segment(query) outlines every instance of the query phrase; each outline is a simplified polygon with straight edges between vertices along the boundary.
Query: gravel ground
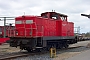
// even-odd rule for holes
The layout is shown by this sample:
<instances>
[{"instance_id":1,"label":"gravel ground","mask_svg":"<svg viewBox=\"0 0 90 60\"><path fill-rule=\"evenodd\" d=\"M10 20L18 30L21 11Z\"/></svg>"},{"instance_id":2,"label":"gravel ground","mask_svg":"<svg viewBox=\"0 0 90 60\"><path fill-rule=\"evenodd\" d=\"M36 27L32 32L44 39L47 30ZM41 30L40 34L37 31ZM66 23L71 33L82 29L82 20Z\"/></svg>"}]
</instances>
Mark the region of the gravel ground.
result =
<instances>
[{"instance_id":1,"label":"gravel ground","mask_svg":"<svg viewBox=\"0 0 90 60\"><path fill-rule=\"evenodd\" d=\"M87 48L88 45L90 45L90 41L81 41L83 42L79 42L75 44L69 46L71 47L82 46L82 47L70 49L64 50L59 50L58 49L56 58L50 58L50 54L48 53L36 55L31 56L31 55L26 57L22 57L13 59L11 60L65 60L66 59L74 56L86 51L90 49L89 47ZM18 48L9 47L9 45L8 44L4 44L0 46L0 53L13 52L19 52L21 50Z\"/></svg>"},{"instance_id":2,"label":"gravel ground","mask_svg":"<svg viewBox=\"0 0 90 60\"><path fill-rule=\"evenodd\" d=\"M74 56L84 52L90 49L90 48L87 48L87 46L90 42L90 41L81 41L83 42L79 42L77 43L69 46L71 47L82 46L82 47L70 49L65 50L67 49L63 50L59 50L58 49L56 58L50 58L50 54L49 53L38 55L31 56L18 58L12 60L65 60L66 59Z\"/></svg>"},{"instance_id":3,"label":"gravel ground","mask_svg":"<svg viewBox=\"0 0 90 60\"><path fill-rule=\"evenodd\" d=\"M12 60L64 60L68 58L72 57L81 53L89 49L90 48L83 47L79 47L81 48L70 49L57 51L57 55L56 58L50 58L50 54L49 53L38 55L30 56L17 58Z\"/></svg>"},{"instance_id":4,"label":"gravel ground","mask_svg":"<svg viewBox=\"0 0 90 60\"><path fill-rule=\"evenodd\" d=\"M19 52L21 50L19 48L11 47L10 47L8 43L3 43L5 44L0 45L0 54L3 53L10 53L15 52Z\"/></svg>"}]
</instances>

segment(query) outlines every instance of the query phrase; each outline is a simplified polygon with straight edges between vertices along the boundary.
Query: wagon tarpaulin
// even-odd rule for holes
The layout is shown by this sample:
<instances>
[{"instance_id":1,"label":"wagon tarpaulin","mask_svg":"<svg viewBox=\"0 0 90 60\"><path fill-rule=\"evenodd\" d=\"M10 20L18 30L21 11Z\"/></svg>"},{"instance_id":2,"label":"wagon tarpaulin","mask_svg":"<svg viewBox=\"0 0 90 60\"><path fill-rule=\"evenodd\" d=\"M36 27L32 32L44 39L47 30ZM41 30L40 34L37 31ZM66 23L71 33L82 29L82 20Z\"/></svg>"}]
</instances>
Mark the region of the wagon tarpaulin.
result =
<instances>
[{"instance_id":1,"label":"wagon tarpaulin","mask_svg":"<svg viewBox=\"0 0 90 60\"><path fill-rule=\"evenodd\" d=\"M0 38L0 46L3 42L4 43L8 40L10 40L10 38Z\"/></svg>"}]
</instances>

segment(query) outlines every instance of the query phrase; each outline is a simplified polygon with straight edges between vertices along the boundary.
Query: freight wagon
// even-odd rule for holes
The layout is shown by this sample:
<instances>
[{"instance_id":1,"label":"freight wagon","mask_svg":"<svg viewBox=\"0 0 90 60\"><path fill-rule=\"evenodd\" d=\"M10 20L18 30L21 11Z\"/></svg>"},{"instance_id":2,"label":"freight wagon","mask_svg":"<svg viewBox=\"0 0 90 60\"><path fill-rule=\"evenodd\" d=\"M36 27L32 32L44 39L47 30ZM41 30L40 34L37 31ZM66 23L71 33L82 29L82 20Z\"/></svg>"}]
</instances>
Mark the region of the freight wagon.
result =
<instances>
[{"instance_id":1,"label":"freight wagon","mask_svg":"<svg viewBox=\"0 0 90 60\"><path fill-rule=\"evenodd\" d=\"M19 45L20 49L24 50L23 49L28 51L28 52L32 51L39 50L39 51L44 49L48 50L52 47L59 48L68 48L69 44L73 44L77 42L77 37L74 36L74 23L72 22L68 22L67 15L55 12L44 12L46 13L41 13L41 16L33 16L27 15L19 16L15 18L15 25L14 34L8 37L10 37L10 46L13 47L18 47Z\"/></svg>"},{"instance_id":2,"label":"freight wagon","mask_svg":"<svg viewBox=\"0 0 90 60\"><path fill-rule=\"evenodd\" d=\"M4 32L5 34L4 30L4 26L0 26L0 44L7 42L7 41L11 39L7 37L10 36L15 33L13 33L14 26L5 26L6 31L6 35L4 39Z\"/></svg>"}]
</instances>

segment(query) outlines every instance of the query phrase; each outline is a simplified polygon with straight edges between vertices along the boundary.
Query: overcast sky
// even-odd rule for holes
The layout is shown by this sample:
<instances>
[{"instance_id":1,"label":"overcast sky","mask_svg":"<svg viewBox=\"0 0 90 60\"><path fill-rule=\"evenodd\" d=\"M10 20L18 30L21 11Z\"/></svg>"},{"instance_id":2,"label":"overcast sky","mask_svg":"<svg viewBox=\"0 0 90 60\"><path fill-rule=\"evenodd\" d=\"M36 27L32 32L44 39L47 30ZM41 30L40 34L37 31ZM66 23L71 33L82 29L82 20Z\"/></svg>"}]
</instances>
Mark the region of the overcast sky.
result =
<instances>
[{"instance_id":1,"label":"overcast sky","mask_svg":"<svg viewBox=\"0 0 90 60\"><path fill-rule=\"evenodd\" d=\"M68 21L73 22L74 22L74 26L76 27L80 26L81 29L80 30L81 33L88 32L90 31L90 25L89 27L90 23L90 19L89 19L86 17L80 15L81 13L90 14L90 0L0 0L0 16L11 16L15 17L18 16L23 15L25 11L25 15L39 15L43 12L47 12L48 10L48 12L54 10L59 13L65 14L68 15ZM0 21L0 25L3 25L3 21ZM13 23L13 21L8 21L8 23Z\"/></svg>"}]
</instances>

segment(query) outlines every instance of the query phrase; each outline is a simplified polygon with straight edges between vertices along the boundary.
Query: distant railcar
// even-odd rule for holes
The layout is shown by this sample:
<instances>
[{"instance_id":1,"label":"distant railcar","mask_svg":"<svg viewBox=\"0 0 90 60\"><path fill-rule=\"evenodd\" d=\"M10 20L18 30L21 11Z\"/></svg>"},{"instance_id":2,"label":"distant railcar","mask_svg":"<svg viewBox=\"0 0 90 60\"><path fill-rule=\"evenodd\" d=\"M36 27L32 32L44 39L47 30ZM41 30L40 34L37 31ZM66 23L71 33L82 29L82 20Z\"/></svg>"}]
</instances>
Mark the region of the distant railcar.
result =
<instances>
[{"instance_id":1,"label":"distant railcar","mask_svg":"<svg viewBox=\"0 0 90 60\"><path fill-rule=\"evenodd\" d=\"M75 36L74 35L74 23L72 22L68 22L67 15L55 12L44 12L46 13L42 13L41 16L25 16L27 15L20 16L15 18L15 27L14 34L8 37L10 37L10 46L15 47L19 46L21 50L22 49L29 51L29 52L35 50L41 50L45 49L49 50L51 47L60 48L66 48L70 45L68 44L73 44L77 42L77 40Z\"/></svg>"},{"instance_id":2,"label":"distant railcar","mask_svg":"<svg viewBox=\"0 0 90 60\"><path fill-rule=\"evenodd\" d=\"M10 36L15 33L13 31L14 27L15 26L5 26L6 31L6 35L4 39L4 26L0 26L0 44L4 43L8 40L9 40L11 39L7 37Z\"/></svg>"}]
</instances>

